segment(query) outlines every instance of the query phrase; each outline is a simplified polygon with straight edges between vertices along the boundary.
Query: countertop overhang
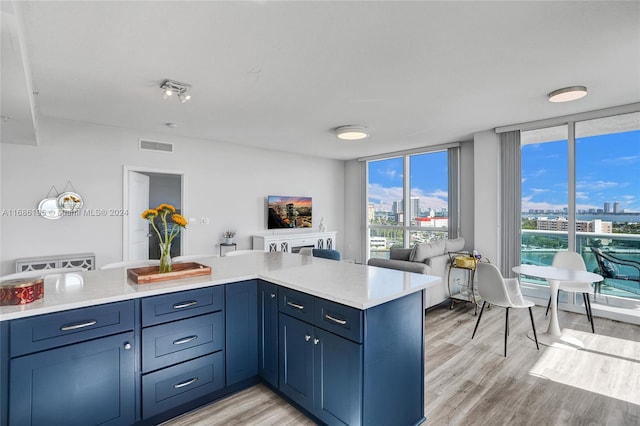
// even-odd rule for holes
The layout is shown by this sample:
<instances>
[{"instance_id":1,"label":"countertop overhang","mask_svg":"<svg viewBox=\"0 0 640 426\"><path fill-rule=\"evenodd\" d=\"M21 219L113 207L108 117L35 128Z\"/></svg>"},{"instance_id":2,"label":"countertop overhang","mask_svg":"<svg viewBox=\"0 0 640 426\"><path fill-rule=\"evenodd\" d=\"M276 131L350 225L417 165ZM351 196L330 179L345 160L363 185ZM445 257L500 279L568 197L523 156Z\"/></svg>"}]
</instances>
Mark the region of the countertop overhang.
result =
<instances>
[{"instance_id":1,"label":"countertop overhang","mask_svg":"<svg viewBox=\"0 0 640 426\"><path fill-rule=\"evenodd\" d=\"M0 321L3 321L108 303L224 284L253 279L263 280L359 309L364 310L430 287L441 282L439 277L299 255L279 252L270 253L257 252L240 256L203 258L197 262L212 267L212 275L166 281L149 284L136 284L127 277L127 268L121 268L80 272L83 283L77 281L67 282L64 275L53 275L45 277L44 288L44 298L25 305L0 307Z\"/></svg>"}]
</instances>

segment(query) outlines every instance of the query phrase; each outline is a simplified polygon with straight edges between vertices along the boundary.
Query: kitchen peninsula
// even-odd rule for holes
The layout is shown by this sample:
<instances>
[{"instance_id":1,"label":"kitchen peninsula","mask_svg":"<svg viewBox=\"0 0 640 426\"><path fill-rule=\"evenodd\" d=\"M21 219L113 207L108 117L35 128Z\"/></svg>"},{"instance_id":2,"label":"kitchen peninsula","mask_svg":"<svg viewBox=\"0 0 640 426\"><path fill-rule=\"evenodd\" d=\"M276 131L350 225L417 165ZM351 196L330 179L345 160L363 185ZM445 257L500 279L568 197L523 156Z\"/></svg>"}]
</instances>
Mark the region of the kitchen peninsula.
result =
<instances>
[{"instance_id":1,"label":"kitchen peninsula","mask_svg":"<svg viewBox=\"0 0 640 426\"><path fill-rule=\"evenodd\" d=\"M437 283L440 278L293 254L258 252L242 256L204 259L199 262L212 268L212 275L138 285L127 279L126 269L82 272L83 282L65 280L64 276L50 276L45 281L45 297L26 306L0 306L0 334L1 424L107 424L112 425L155 424L258 383L263 382L314 420L328 424L382 424L415 425L424 421L424 292Z\"/></svg>"}]
</instances>

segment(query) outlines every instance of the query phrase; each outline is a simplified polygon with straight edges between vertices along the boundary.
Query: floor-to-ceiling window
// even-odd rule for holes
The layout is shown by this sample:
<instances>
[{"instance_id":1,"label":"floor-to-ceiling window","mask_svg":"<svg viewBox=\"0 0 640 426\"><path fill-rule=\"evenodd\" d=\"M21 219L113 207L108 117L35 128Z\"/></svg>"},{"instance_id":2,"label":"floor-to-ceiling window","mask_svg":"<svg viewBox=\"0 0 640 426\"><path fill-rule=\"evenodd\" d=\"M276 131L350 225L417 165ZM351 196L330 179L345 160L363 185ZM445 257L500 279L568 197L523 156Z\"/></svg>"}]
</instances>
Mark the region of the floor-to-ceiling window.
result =
<instances>
[{"instance_id":1,"label":"floor-to-ceiling window","mask_svg":"<svg viewBox=\"0 0 640 426\"><path fill-rule=\"evenodd\" d=\"M390 158L367 161L367 213L369 257L388 257L390 248L395 247L411 247L417 243L446 238L448 234L449 222L449 201L448 150L406 155Z\"/></svg>"},{"instance_id":2,"label":"floor-to-ceiling window","mask_svg":"<svg viewBox=\"0 0 640 426\"><path fill-rule=\"evenodd\" d=\"M640 112L579 121L568 120L564 125L521 132L522 156L522 263L550 265L556 251L569 249L581 253L589 271L601 272L594 256L592 247L635 262L640 262ZM634 307L640 299L640 282L632 279L640 272L632 266L616 265L616 278L608 278L597 286L596 303L613 307ZM546 294L536 290L536 286L545 287L547 282L524 278L531 294ZM564 295L560 301L569 305L581 304L582 299Z\"/></svg>"}]
</instances>

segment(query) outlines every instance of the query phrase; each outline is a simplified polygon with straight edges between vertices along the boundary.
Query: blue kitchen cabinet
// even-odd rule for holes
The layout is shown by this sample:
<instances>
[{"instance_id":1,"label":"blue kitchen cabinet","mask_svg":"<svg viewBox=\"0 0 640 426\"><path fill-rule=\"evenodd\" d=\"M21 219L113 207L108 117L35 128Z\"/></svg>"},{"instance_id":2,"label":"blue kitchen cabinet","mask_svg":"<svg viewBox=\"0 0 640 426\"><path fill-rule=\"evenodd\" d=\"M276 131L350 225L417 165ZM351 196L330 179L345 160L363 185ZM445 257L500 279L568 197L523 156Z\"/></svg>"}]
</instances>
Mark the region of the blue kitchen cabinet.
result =
<instances>
[{"instance_id":1,"label":"blue kitchen cabinet","mask_svg":"<svg viewBox=\"0 0 640 426\"><path fill-rule=\"evenodd\" d=\"M116 303L68 311L68 315L50 314L14 321L10 324L13 356L9 363L9 425L66 425L129 425L135 422L136 397L135 388L135 341L133 329L133 302ZM124 330L129 330L116 334L107 334Z\"/></svg>"},{"instance_id":2,"label":"blue kitchen cabinet","mask_svg":"<svg viewBox=\"0 0 640 426\"><path fill-rule=\"evenodd\" d=\"M313 411L313 345L312 341L313 331L313 326L297 319L281 313L279 318L280 328L280 350L279 354L280 362L280 391L301 406L311 412Z\"/></svg>"},{"instance_id":3,"label":"blue kitchen cabinet","mask_svg":"<svg viewBox=\"0 0 640 426\"><path fill-rule=\"evenodd\" d=\"M227 386L256 377L258 373L258 343L257 280L250 280L226 285L225 292L226 341L226 366Z\"/></svg>"},{"instance_id":4,"label":"blue kitchen cabinet","mask_svg":"<svg viewBox=\"0 0 640 426\"><path fill-rule=\"evenodd\" d=\"M361 342L353 341L323 329L325 322L313 319L325 318L317 314L323 312L331 318L330 322L340 327L340 332L360 337L360 332L362 311L337 304L286 289L282 291L280 310L280 391L318 419L329 425L362 425L362 376L363 346ZM331 304L331 310L327 312L326 303ZM308 319L311 323L300 320L301 317Z\"/></svg>"},{"instance_id":5,"label":"blue kitchen cabinet","mask_svg":"<svg viewBox=\"0 0 640 426\"><path fill-rule=\"evenodd\" d=\"M264 281L259 281L258 286L258 371L261 378L276 389L278 385L278 286Z\"/></svg>"},{"instance_id":6,"label":"blue kitchen cabinet","mask_svg":"<svg viewBox=\"0 0 640 426\"><path fill-rule=\"evenodd\" d=\"M424 350L422 337L424 333L423 294L419 292L364 310L357 309L281 287L279 299L279 334L280 392L318 420L328 425L415 425L424 421Z\"/></svg>"}]
</instances>

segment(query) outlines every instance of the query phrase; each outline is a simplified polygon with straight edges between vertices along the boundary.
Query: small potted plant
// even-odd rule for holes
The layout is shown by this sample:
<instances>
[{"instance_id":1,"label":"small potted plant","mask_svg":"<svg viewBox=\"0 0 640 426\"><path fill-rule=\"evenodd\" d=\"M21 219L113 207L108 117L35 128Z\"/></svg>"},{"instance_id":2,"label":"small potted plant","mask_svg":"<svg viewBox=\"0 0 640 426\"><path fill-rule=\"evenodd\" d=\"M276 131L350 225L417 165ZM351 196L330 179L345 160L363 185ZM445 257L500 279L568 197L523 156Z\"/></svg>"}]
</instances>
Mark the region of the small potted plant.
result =
<instances>
[{"instance_id":1,"label":"small potted plant","mask_svg":"<svg viewBox=\"0 0 640 426\"><path fill-rule=\"evenodd\" d=\"M234 230L228 229L228 230L224 232L223 236L225 240L225 244L231 244L233 243L233 239L236 233Z\"/></svg>"}]
</instances>

